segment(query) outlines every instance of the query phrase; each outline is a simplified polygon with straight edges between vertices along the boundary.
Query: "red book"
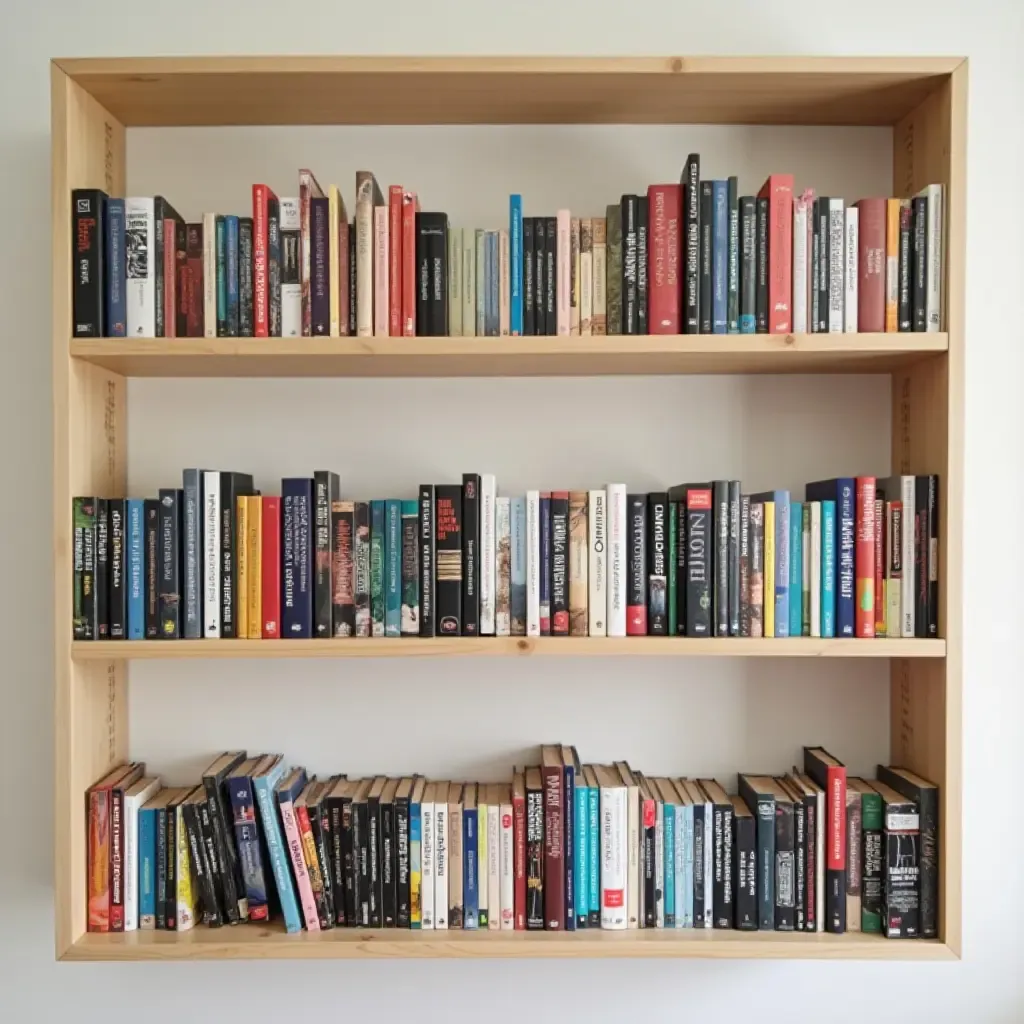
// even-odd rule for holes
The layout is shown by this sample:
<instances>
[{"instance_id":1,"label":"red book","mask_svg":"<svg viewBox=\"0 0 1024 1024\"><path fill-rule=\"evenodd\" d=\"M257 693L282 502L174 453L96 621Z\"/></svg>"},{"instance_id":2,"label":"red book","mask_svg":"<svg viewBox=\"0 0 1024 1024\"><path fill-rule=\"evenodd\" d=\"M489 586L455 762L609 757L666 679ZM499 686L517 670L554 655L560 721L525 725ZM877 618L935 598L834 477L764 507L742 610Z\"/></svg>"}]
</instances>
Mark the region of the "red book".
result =
<instances>
[{"instance_id":1,"label":"red book","mask_svg":"<svg viewBox=\"0 0 1024 1024\"><path fill-rule=\"evenodd\" d=\"M254 184L252 188L253 210L253 275L254 337L269 337L269 290L268 286L269 264L269 203L278 201L275 194L266 184Z\"/></svg>"},{"instance_id":2,"label":"red book","mask_svg":"<svg viewBox=\"0 0 1024 1024\"><path fill-rule=\"evenodd\" d=\"M544 920L545 930L563 930L565 925L565 878L563 816L563 768L559 746L543 746L541 767L544 808Z\"/></svg>"},{"instance_id":3,"label":"red book","mask_svg":"<svg viewBox=\"0 0 1024 1024\"><path fill-rule=\"evenodd\" d=\"M859 211L858 240L858 332L883 332L885 328L886 220L887 199L883 198L861 199L855 204Z\"/></svg>"},{"instance_id":4,"label":"red book","mask_svg":"<svg viewBox=\"0 0 1024 1024\"><path fill-rule=\"evenodd\" d=\"M175 333L177 337L188 337L188 324L189 282L190 272L187 259L186 240L186 226L180 222L175 223L175 279L176 283L175 306Z\"/></svg>"},{"instance_id":5,"label":"red book","mask_svg":"<svg viewBox=\"0 0 1024 1024\"><path fill-rule=\"evenodd\" d=\"M403 250L404 192L402 186L392 185L389 189L389 265L388 269L389 287L389 335L393 337L402 336L402 318L403 300L402 296L403 274Z\"/></svg>"},{"instance_id":6,"label":"red book","mask_svg":"<svg viewBox=\"0 0 1024 1024\"><path fill-rule=\"evenodd\" d=\"M117 767L88 790L87 885L87 931L92 932L106 932L110 930L112 857L111 820L112 789L116 785L131 786L142 774L145 766L135 763Z\"/></svg>"},{"instance_id":7,"label":"red book","mask_svg":"<svg viewBox=\"0 0 1024 1024\"><path fill-rule=\"evenodd\" d=\"M767 198L769 202L768 223L768 333L789 333L792 327L792 246L793 202L794 181L792 174L777 174L769 177L758 194L758 198Z\"/></svg>"},{"instance_id":8,"label":"red book","mask_svg":"<svg viewBox=\"0 0 1024 1024\"><path fill-rule=\"evenodd\" d=\"M417 288L416 257L416 215L421 208L416 193L404 191L402 203L401 240L402 261L401 314L401 335L406 336L416 336L416 310Z\"/></svg>"},{"instance_id":9,"label":"red book","mask_svg":"<svg viewBox=\"0 0 1024 1024\"><path fill-rule=\"evenodd\" d=\"M262 501L262 538L261 549L262 591L261 598L263 622L261 632L264 639L280 637L280 608L281 586L280 551L281 528L280 523L280 498L276 496L263 496Z\"/></svg>"},{"instance_id":10,"label":"red book","mask_svg":"<svg viewBox=\"0 0 1024 1024\"><path fill-rule=\"evenodd\" d=\"M649 253L648 258L649 310L648 321L650 334L673 335L680 333L679 243L682 202L682 187L677 184L649 185L648 192L649 222Z\"/></svg>"},{"instance_id":11,"label":"red book","mask_svg":"<svg viewBox=\"0 0 1024 1024\"><path fill-rule=\"evenodd\" d=\"M526 826L525 779L523 771L516 771L514 775L512 787L514 872L514 930L525 930L526 924Z\"/></svg>"},{"instance_id":12,"label":"red book","mask_svg":"<svg viewBox=\"0 0 1024 1024\"><path fill-rule=\"evenodd\" d=\"M186 225L186 263L187 267L186 282L187 288L186 337L202 337L204 333L203 312L203 229L201 222Z\"/></svg>"},{"instance_id":13,"label":"red book","mask_svg":"<svg viewBox=\"0 0 1024 1024\"><path fill-rule=\"evenodd\" d=\"M862 638L873 638L875 634L875 600L874 591L876 571L875 562L875 513L876 477L856 477L855 495L855 636Z\"/></svg>"},{"instance_id":14,"label":"red book","mask_svg":"<svg viewBox=\"0 0 1024 1024\"><path fill-rule=\"evenodd\" d=\"M886 602L884 588L886 539L885 537L886 523L884 499L878 497L876 488L874 535L874 594L875 616L875 637L883 637L887 636L886 621Z\"/></svg>"},{"instance_id":15,"label":"red book","mask_svg":"<svg viewBox=\"0 0 1024 1024\"><path fill-rule=\"evenodd\" d=\"M350 265L350 225L343 215L339 223L338 232L339 256L339 335L348 336L350 332L350 302L351 298Z\"/></svg>"},{"instance_id":16,"label":"red book","mask_svg":"<svg viewBox=\"0 0 1024 1024\"><path fill-rule=\"evenodd\" d=\"M174 219L168 218L164 220L163 237L163 267L164 289L163 295L164 317L164 337L173 338L177 336L176 327L177 306L176 301L177 288L176 223Z\"/></svg>"},{"instance_id":17,"label":"red book","mask_svg":"<svg viewBox=\"0 0 1024 1024\"><path fill-rule=\"evenodd\" d=\"M804 747L804 771L825 791L825 833L826 839L825 862L826 875L825 914L825 930L834 933L846 932L846 844L847 840L846 817L846 767L823 748L808 748Z\"/></svg>"}]
</instances>

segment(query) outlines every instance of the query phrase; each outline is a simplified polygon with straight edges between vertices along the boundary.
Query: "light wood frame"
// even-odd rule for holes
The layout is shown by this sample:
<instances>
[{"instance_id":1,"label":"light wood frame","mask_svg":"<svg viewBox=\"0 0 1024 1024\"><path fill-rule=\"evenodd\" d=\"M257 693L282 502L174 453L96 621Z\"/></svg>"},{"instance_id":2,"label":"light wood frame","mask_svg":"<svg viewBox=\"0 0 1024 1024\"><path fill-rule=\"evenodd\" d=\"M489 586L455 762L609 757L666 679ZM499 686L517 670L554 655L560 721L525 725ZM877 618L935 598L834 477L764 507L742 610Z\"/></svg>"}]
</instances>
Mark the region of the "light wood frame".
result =
<instances>
[{"instance_id":1,"label":"light wood frame","mask_svg":"<svg viewBox=\"0 0 1024 1024\"><path fill-rule=\"evenodd\" d=\"M53 261L55 784L55 954L62 959L178 959L235 957L460 956L628 956L940 959L961 955L962 545L965 201L967 61L956 58L172 58L56 61L51 64ZM211 932L92 935L86 933L84 794L89 785L127 755L127 661L136 658L453 655L471 652L465 641L356 646L219 641L192 645L71 642L71 496L78 494L124 495L126 487L126 376L406 375L809 372L892 373L892 471L940 474L940 641L729 641L727 648L684 639L666 641L657 652L642 641L578 641L561 645L519 640L488 646L487 654L642 654L880 657L891 659L891 759L941 784L940 939L900 943L854 933L845 936L676 932L558 935L327 932L319 937L254 926ZM426 349L391 351L374 340L305 339L285 350L280 344L197 339L175 341L71 340L71 188L94 187L125 194L125 128L134 125L341 123L691 123L891 124L894 192L907 196L936 181L946 187L945 333L941 335L840 335L823 344L816 336L742 339L631 339L629 353L613 338L588 340L570 351L558 339L520 340L429 339ZM267 103L252 103L255 88Z\"/></svg>"}]
</instances>

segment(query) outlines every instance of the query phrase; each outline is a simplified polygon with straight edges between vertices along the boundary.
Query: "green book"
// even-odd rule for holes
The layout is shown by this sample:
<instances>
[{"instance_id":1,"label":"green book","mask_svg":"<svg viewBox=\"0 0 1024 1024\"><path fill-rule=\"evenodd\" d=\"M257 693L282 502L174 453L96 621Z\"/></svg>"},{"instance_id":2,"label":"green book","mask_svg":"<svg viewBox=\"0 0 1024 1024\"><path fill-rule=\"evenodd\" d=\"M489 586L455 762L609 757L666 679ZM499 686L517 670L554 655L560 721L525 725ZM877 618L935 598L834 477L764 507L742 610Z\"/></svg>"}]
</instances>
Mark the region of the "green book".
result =
<instances>
[{"instance_id":1,"label":"green book","mask_svg":"<svg viewBox=\"0 0 1024 1024\"><path fill-rule=\"evenodd\" d=\"M388 499L385 504L385 531L383 583L384 599L384 635L388 637L397 637L401 635L402 551L402 501L394 499Z\"/></svg>"},{"instance_id":2,"label":"green book","mask_svg":"<svg viewBox=\"0 0 1024 1024\"><path fill-rule=\"evenodd\" d=\"M802 609L801 636L810 636L811 614L810 606L811 602L810 586L811 576L810 554L811 550L810 538L811 524L811 502L803 502L802 507L802 578L800 582L802 593Z\"/></svg>"},{"instance_id":3,"label":"green book","mask_svg":"<svg viewBox=\"0 0 1024 1024\"><path fill-rule=\"evenodd\" d=\"M384 566L385 544L385 501L375 499L371 504L370 574L371 636L376 637L383 637L385 633Z\"/></svg>"},{"instance_id":4,"label":"green book","mask_svg":"<svg viewBox=\"0 0 1024 1024\"><path fill-rule=\"evenodd\" d=\"M870 787L870 783L859 782L861 797L863 857L863 874L861 900L861 928L863 932L882 933L882 893L884 862L883 805L881 795Z\"/></svg>"},{"instance_id":5,"label":"green book","mask_svg":"<svg viewBox=\"0 0 1024 1024\"><path fill-rule=\"evenodd\" d=\"M621 208L619 203L608 205L606 212L607 233L606 254L606 325L607 335L622 335L622 235Z\"/></svg>"},{"instance_id":6,"label":"green book","mask_svg":"<svg viewBox=\"0 0 1024 1024\"><path fill-rule=\"evenodd\" d=\"M669 533L668 574L668 635L677 635L677 543L678 503L670 500L669 507Z\"/></svg>"}]
</instances>

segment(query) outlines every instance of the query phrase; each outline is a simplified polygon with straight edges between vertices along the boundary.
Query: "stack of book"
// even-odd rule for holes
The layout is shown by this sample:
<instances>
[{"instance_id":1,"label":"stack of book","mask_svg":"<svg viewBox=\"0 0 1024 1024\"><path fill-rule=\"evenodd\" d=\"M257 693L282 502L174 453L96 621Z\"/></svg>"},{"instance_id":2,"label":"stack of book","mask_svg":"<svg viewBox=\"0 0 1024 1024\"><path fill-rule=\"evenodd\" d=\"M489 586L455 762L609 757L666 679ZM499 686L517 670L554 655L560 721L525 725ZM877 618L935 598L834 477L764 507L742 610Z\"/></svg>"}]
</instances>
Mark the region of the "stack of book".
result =
<instances>
[{"instance_id":1,"label":"stack of book","mask_svg":"<svg viewBox=\"0 0 1024 1024\"><path fill-rule=\"evenodd\" d=\"M943 189L933 184L912 198L864 198L852 204L808 190L796 195L793 174L772 174L755 195L741 195L737 176L702 181L699 154L688 156L679 183L653 184L635 194L626 194L594 216L574 216L568 208L544 216L524 216L522 196L510 196L507 227L453 228L446 213L421 211L417 193L395 184L384 194L371 171L357 172L353 220L337 186L323 190L310 170L300 170L296 198L279 198L267 184L253 184L251 215L207 213L188 223L163 196L114 198L92 188L72 192L75 337L458 336L940 331L942 325Z\"/></svg>"},{"instance_id":2,"label":"stack of book","mask_svg":"<svg viewBox=\"0 0 1024 1024\"><path fill-rule=\"evenodd\" d=\"M165 788L138 763L121 765L88 791L88 927L90 931L177 930L280 918L289 932L339 927L574 931L584 929L681 928L882 933L893 939L937 936L938 788L905 769L879 767L876 781L848 778L844 765L821 748L804 748L803 767L783 776L739 774L735 796L713 779L650 778L621 761L611 765L583 765L574 747L549 744L538 751L537 764L514 772L511 783L429 781L421 776L319 779L273 755L222 754L194 787Z\"/></svg>"}]
</instances>

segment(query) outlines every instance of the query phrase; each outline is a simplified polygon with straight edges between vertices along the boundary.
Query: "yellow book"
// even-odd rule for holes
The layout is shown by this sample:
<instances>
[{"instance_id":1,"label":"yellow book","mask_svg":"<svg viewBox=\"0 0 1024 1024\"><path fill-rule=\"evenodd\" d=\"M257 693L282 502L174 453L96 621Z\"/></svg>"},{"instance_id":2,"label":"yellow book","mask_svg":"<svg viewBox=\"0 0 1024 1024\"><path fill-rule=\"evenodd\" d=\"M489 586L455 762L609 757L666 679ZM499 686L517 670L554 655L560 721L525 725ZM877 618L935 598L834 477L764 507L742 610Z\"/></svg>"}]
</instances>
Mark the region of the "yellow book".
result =
<instances>
[{"instance_id":1,"label":"yellow book","mask_svg":"<svg viewBox=\"0 0 1024 1024\"><path fill-rule=\"evenodd\" d=\"M248 604L248 629L247 634L249 639L261 639L262 609L262 499L260 495L248 496L247 522L248 532L248 585L246 597Z\"/></svg>"},{"instance_id":2,"label":"yellow book","mask_svg":"<svg viewBox=\"0 0 1024 1024\"><path fill-rule=\"evenodd\" d=\"M235 598L236 618L235 637L243 639L248 638L248 604L247 600L249 573L249 562L248 545L249 541L248 520L248 496L241 495L236 498L236 555L237 569Z\"/></svg>"},{"instance_id":3,"label":"yellow book","mask_svg":"<svg viewBox=\"0 0 1024 1024\"><path fill-rule=\"evenodd\" d=\"M886 252L885 275L885 332L898 332L899 270L900 210L901 204L899 198L888 198L886 210Z\"/></svg>"},{"instance_id":4,"label":"yellow book","mask_svg":"<svg viewBox=\"0 0 1024 1024\"><path fill-rule=\"evenodd\" d=\"M336 185L330 185L328 190L329 214L328 236L329 240L329 336L340 337L340 252L339 229L341 213L343 206L339 190Z\"/></svg>"},{"instance_id":5,"label":"yellow book","mask_svg":"<svg viewBox=\"0 0 1024 1024\"><path fill-rule=\"evenodd\" d=\"M414 929L422 926L422 904L421 900L422 872L421 854L422 838L420 821L417 817L410 825L410 924ZM414 782L409 804L420 807L425 789L425 780L419 776Z\"/></svg>"},{"instance_id":6,"label":"yellow book","mask_svg":"<svg viewBox=\"0 0 1024 1024\"><path fill-rule=\"evenodd\" d=\"M775 634L775 502L764 502L764 549L763 626L763 634L765 638L774 638Z\"/></svg>"},{"instance_id":7,"label":"yellow book","mask_svg":"<svg viewBox=\"0 0 1024 1024\"><path fill-rule=\"evenodd\" d=\"M176 931L186 931L191 929L196 921L196 903L187 832L184 821L183 804L196 792L183 791L183 795L172 808L175 818L176 840Z\"/></svg>"}]
</instances>

